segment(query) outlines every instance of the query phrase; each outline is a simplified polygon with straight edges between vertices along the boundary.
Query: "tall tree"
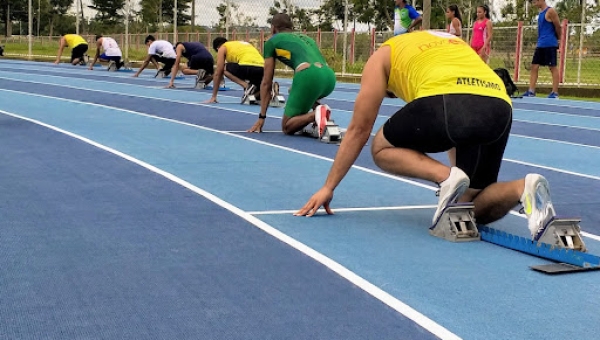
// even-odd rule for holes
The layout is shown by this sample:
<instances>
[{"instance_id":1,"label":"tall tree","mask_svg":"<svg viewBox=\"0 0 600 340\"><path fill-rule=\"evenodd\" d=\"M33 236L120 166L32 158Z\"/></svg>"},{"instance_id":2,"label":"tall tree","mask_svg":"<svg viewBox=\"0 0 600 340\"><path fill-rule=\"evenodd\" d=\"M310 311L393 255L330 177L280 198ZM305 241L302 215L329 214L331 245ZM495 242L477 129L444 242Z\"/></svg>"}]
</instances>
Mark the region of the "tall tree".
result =
<instances>
[{"instance_id":1,"label":"tall tree","mask_svg":"<svg viewBox=\"0 0 600 340\"><path fill-rule=\"evenodd\" d=\"M125 2L124 0L92 0L92 3L95 8L96 12L95 19L103 24L114 25L122 21L124 17L123 13Z\"/></svg>"},{"instance_id":2,"label":"tall tree","mask_svg":"<svg viewBox=\"0 0 600 340\"><path fill-rule=\"evenodd\" d=\"M50 20L50 25L49 34L54 36L54 32L55 24L59 21L63 21L66 14L69 10L73 4L74 0L49 0L51 9L50 12L51 19ZM60 30L63 31L62 27Z\"/></svg>"},{"instance_id":3,"label":"tall tree","mask_svg":"<svg viewBox=\"0 0 600 340\"><path fill-rule=\"evenodd\" d=\"M27 8L28 8L26 0L0 0L0 22L4 23L4 27L5 35L8 36L12 35L12 29L11 25L12 21L27 21Z\"/></svg>"},{"instance_id":4,"label":"tall tree","mask_svg":"<svg viewBox=\"0 0 600 340\"><path fill-rule=\"evenodd\" d=\"M278 13L285 13L289 15L296 29L305 30L314 30L315 28L312 22L311 17L313 13L306 10L298 7L293 4L292 0L274 0L273 6L269 8L269 18L266 20L269 25L271 22L272 16Z\"/></svg>"},{"instance_id":5,"label":"tall tree","mask_svg":"<svg viewBox=\"0 0 600 340\"><path fill-rule=\"evenodd\" d=\"M236 27L255 27L257 26L256 22L257 18L244 14L239 8L239 4L238 4L231 0L223 0L223 2L216 7L217 11L219 15L219 20L216 26L221 29L226 28L227 25L231 28Z\"/></svg>"}]
</instances>

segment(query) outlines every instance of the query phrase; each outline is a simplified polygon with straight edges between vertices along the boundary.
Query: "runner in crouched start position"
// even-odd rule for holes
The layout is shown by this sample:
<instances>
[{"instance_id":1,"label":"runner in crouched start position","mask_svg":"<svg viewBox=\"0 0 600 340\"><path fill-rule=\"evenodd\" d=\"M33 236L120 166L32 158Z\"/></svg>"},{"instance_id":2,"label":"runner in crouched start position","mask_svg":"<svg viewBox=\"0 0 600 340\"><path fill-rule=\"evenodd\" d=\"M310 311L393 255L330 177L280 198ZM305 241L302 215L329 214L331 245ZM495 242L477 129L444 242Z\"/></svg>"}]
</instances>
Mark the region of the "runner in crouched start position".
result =
<instances>
[{"instance_id":1,"label":"runner in crouched start position","mask_svg":"<svg viewBox=\"0 0 600 340\"><path fill-rule=\"evenodd\" d=\"M306 35L293 32L293 23L287 14L280 13L273 16L271 27L273 36L265 43L264 54L265 62L264 73L260 90L261 98L269 99L271 95L276 59L295 70L291 88L284 112L282 123L282 131L286 134L293 134L301 130L309 124L316 124L319 129L319 138L323 135L331 111L327 105L319 105L318 100L328 96L334 89L336 82L335 72L328 66L315 41ZM248 132L261 132L270 100L262 100L261 109L258 120Z\"/></svg>"},{"instance_id":2,"label":"runner in crouched start position","mask_svg":"<svg viewBox=\"0 0 600 340\"><path fill-rule=\"evenodd\" d=\"M313 216L322 205L328 214L333 214L330 205L334 190L351 168L369 137L382 102L388 90L407 103L380 128L373 139L371 150L375 163L383 170L396 175L421 179L436 183L440 186L438 205L433 217L433 224L437 222L443 210L449 205L458 202L473 202L476 223L487 224L500 219L521 202L528 220L529 230L534 239L543 232L548 220L555 215L547 180L539 174L529 174L524 178L507 182L498 182L497 179L512 123L512 105L501 79L464 41L448 33L422 31L397 36L388 40L369 59L362 74L361 87L355 103L353 116L324 185L295 215ZM426 154L444 152L456 147L456 166L449 167Z\"/></svg>"}]
</instances>

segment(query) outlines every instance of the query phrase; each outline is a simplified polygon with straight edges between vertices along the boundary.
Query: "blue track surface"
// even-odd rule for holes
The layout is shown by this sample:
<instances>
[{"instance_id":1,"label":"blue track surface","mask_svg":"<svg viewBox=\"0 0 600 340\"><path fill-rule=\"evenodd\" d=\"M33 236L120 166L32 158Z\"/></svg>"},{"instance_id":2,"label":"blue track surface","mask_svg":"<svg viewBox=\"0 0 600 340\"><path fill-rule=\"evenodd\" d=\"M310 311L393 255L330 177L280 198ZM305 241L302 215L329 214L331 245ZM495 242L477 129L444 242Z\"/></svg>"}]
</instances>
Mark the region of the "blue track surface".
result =
<instances>
[{"instance_id":1,"label":"blue track surface","mask_svg":"<svg viewBox=\"0 0 600 340\"><path fill-rule=\"evenodd\" d=\"M455 244L432 237L427 232L436 199L432 184L402 179L382 174L371 159L367 147L336 193L332 208L339 209L335 216L304 218L291 216L323 182L338 147L279 133L281 109L271 108L263 135L242 132L255 122L259 107L239 105L239 89L219 93L220 105L201 105L211 92L192 90L192 76L175 83L183 89L165 90L166 79L154 79L152 70L132 79L131 74L50 64L3 60L0 66L0 212L0 302L0 339L54 339L59 338L126 339L400 339L458 338L473 339L566 339L595 339L600 329L598 272L552 277L529 270L528 266L548 262L483 242ZM581 216L586 243L591 253L600 253L600 104L575 101L526 98L515 100L515 121L500 178L512 179L538 171L549 179L558 213ZM341 84L326 101L333 109L333 119L342 126L347 126L358 84ZM527 235L526 220L513 213L492 226L512 233ZM386 100L376 128L404 104L397 100ZM291 82L281 79L283 92Z\"/></svg>"}]
</instances>

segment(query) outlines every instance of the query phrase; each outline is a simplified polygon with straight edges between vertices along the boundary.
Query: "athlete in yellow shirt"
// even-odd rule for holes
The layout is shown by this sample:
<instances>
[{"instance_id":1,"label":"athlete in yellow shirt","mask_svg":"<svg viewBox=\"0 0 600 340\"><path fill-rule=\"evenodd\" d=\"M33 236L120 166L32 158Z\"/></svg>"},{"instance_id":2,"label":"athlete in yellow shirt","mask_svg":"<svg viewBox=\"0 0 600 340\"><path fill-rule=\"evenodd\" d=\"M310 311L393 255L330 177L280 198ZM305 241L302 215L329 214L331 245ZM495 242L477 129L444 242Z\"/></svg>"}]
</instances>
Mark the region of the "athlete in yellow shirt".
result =
<instances>
[{"instance_id":1,"label":"athlete in yellow shirt","mask_svg":"<svg viewBox=\"0 0 600 340\"><path fill-rule=\"evenodd\" d=\"M438 206L433 218L434 225L447 204L472 201L475 207L475 217L478 223L486 224L500 219L521 201L527 217L533 239L542 233L546 221L555 214L550 198L548 182L541 175L531 174L522 179L499 183L497 177L512 124L512 106L502 81L464 41L450 34L428 31L419 31L390 38L368 61L362 75L361 87L355 103L353 116L324 186L295 214L312 216L322 205L328 214L332 214L329 204L333 197L333 192L354 163L369 137L383 99L388 92L408 103L391 117L375 135L371 150L375 163L386 172L435 182L440 186ZM456 147L456 167L449 167L426 154L446 151ZM536 195L541 201L535 202Z\"/></svg>"},{"instance_id":2,"label":"athlete in yellow shirt","mask_svg":"<svg viewBox=\"0 0 600 340\"><path fill-rule=\"evenodd\" d=\"M242 41L229 41L223 37L218 37L213 40L213 47L217 53L217 64L213 80L214 85L212 98L204 103L213 103L217 102L217 96L219 88L224 76L244 88L244 94L242 98L242 104L248 95L255 94L258 100L262 80L264 72L264 59L258 50L252 44Z\"/></svg>"},{"instance_id":3,"label":"athlete in yellow shirt","mask_svg":"<svg viewBox=\"0 0 600 340\"><path fill-rule=\"evenodd\" d=\"M88 49L88 43L84 38L79 35L71 34L61 35L59 48L56 60L53 64L59 64L62 53L65 47L72 49L70 62L73 66L79 63L85 64L84 60L84 56Z\"/></svg>"}]
</instances>

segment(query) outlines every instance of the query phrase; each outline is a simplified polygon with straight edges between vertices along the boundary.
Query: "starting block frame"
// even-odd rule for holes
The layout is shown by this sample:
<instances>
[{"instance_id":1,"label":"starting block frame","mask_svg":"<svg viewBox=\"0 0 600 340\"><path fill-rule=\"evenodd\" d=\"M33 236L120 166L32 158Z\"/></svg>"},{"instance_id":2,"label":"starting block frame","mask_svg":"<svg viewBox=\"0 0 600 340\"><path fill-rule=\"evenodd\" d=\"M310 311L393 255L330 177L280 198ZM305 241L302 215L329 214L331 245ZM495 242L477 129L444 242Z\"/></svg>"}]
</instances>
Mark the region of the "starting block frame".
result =
<instances>
[{"instance_id":1,"label":"starting block frame","mask_svg":"<svg viewBox=\"0 0 600 340\"><path fill-rule=\"evenodd\" d=\"M165 74L164 70L158 70L154 78L166 78L167 76ZM182 72L179 70L175 78L176 79L185 79L185 78Z\"/></svg>"},{"instance_id":2,"label":"starting block frame","mask_svg":"<svg viewBox=\"0 0 600 340\"><path fill-rule=\"evenodd\" d=\"M444 209L437 221L429 230L431 235L455 242L464 242L480 240L548 260L556 263L530 266L531 269L547 274L561 274L585 271L600 270L600 257L586 253L587 249L580 233L580 218L566 217L554 217L549 220L541 233L534 239L518 236L485 226L477 226L473 212L474 207L472 203L451 204Z\"/></svg>"},{"instance_id":3,"label":"starting block frame","mask_svg":"<svg viewBox=\"0 0 600 340\"><path fill-rule=\"evenodd\" d=\"M343 138L345 131L338 126L333 120L329 120L327 124L324 135L319 139L319 135L318 128L316 124L310 124L304 128L301 132L301 134L307 136L318 139L322 142L330 144L340 144Z\"/></svg>"},{"instance_id":4,"label":"starting block frame","mask_svg":"<svg viewBox=\"0 0 600 340\"><path fill-rule=\"evenodd\" d=\"M286 103L286 102L285 98L281 95L276 95L278 96L272 96L271 101L270 99L269 106L272 107L284 107ZM260 100L256 99L256 95L249 95L245 101L241 104L250 105L260 105Z\"/></svg>"},{"instance_id":5,"label":"starting block frame","mask_svg":"<svg viewBox=\"0 0 600 340\"><path fill-rule=\"evenodd\" d=\"M470 203L449 204L442 212L432 227L430 227L429 233L434 236L439 237L454 242L464 242L479 241L481 238L475 222L474 213L474 205Z\"/></svg>"}]
</instances>

